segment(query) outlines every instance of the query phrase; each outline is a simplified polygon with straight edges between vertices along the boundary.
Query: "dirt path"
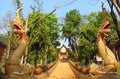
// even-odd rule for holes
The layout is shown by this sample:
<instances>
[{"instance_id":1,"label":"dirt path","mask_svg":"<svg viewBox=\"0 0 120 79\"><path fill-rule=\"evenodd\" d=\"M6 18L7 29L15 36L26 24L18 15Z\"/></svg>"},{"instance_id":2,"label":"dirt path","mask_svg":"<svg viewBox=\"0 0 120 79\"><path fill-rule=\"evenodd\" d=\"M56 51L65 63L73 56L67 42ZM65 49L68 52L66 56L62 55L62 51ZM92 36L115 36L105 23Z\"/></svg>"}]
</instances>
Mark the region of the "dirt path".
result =
<instances>
[{"instance_id":1,"label":"dirt path","mask_svg":"<svg viewBox=\"0 0 120 79\"><path fill-rule=\"evenodd\" d=\"M69 65L69 63L65 62L60 62L59 60L59 62L55 69L47 79L79 79L77 78L76 78L75 74L74 74Z\"/></svg>"}]
</instances>

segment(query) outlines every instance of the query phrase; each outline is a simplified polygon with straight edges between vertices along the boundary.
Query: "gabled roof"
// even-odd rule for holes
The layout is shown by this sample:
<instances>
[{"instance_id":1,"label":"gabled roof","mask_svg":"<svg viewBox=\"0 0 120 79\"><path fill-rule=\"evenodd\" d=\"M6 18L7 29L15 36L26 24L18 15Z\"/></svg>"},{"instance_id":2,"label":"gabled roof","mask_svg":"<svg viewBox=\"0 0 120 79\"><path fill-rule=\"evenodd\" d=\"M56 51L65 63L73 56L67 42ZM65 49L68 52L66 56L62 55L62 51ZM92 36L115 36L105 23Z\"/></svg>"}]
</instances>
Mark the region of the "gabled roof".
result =
<instances>
[{"instance_id":1,"label":"gabled roof","mask_svg":"<svg viewBox=\"0 0 120 79\"><path fill-rule=\"evenodd\" d=\"M59 54L60 53L62 49L63 52L62 53L66 52L68 49L64 44L59 48L58 49Z\"/></svg>"},{"instance_id":2,"label":"gabled roof","mask_svg":"<svg viewBox=\"0 0 120 79\"><path fill-rule=\"evenodd\" d=\"M63 48L64 46L67 50L67 48L64 44L60 47Z\"/></svg>"}]
</instances>

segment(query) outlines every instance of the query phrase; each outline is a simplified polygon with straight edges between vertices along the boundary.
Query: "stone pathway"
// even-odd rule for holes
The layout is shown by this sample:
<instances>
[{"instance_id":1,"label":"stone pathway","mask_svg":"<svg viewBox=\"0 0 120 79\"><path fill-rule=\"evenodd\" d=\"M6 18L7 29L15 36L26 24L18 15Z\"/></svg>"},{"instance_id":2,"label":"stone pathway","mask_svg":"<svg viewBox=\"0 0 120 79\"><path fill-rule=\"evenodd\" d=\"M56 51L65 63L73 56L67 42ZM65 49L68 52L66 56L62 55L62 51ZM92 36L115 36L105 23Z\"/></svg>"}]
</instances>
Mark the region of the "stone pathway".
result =
<instances>
[{"instance_id":1,"label":"stone pathway","mask_svg":"<svg viewBox=\"0 0 120 79\"><path fill-rule=\"evenodd\" d=\"M77 76L75 75L70 67L69 63L65 62L59 62L55 69L47 79L79 79L75 77Z\"/></svg>"}]
</instances>

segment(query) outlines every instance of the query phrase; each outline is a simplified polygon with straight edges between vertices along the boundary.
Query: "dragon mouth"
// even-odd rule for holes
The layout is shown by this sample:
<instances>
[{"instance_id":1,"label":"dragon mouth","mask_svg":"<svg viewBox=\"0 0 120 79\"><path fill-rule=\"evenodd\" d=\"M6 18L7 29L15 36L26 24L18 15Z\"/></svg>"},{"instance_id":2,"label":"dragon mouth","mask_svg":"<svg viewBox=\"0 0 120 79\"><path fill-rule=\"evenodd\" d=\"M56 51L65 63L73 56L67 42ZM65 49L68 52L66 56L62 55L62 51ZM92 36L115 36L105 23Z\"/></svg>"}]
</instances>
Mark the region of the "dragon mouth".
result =
<instances>
[{"instance_id":1,"label":"dragon mouth","mask_svg":"<svg viewBox=\"0 0 120 79\"><path fill-rule=\"evenodd\" d=\"M109 29L110 23L107 21L104 26L103 29Z\"/></svg>"},{"instance_id":2,"label":"dragon mouth","mask_svg":"<svg viewBox=\"0 0 120 79\"><path fill-rule=\"evenodd\" d=\"M14 33L18 35L20 34L20 36L23 32L22 26L21 28L20 25L16 24L14 24Z\"/></svg>"},{"instance_id":3,"label":"dragon mouth","mask_svg":"<svg viewBox=\"0 0 120 79\"><path fill-rule=\"evenodd\" d=\"M109 30L110 25L109 21L106 21L102 29L102 33L106 36L108 36L109 32L110 34L110 28Z\"/></svg>"},{"instance_id":4,"label":"dragon mouth","mask_svg":"<svg viewBox=\"0 0 120 79\"><path fill-rule=\"evenodd\" d=\"M14 24L15 29L17 30L21 30L23 29L16 24Z\"/></svg>"}]
</instances>

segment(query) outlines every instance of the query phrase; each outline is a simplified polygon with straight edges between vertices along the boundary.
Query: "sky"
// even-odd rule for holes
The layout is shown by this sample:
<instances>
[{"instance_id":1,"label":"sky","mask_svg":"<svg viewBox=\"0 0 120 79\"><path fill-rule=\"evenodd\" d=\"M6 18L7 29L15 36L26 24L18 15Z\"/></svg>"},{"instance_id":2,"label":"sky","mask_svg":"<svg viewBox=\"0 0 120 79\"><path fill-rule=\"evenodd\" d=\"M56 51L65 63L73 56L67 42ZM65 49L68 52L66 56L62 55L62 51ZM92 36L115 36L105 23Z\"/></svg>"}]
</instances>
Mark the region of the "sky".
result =
<instances>
[{"instance_id":1,"label":"sky","mask_svg":"<svg viewBox=\"0 0 120 79\"><path fill-rule=\"evenodd\" d=\"M102 1L104 2L106 7L108 8L107 1L108 0L75 0L72 4L68 5L65 4L68 4L74 0L38 0L43 2L42 8L43 12L51 12L54 8L58 7L62 7L61 8L58 8L55 13L57 13L55 14L59 17L64 17L66 13L70 10L75 9L77 9L81 12L79 13L83 15L86 14L90 14L88 13L95 11L93 12L101 11L101 1ZM15 11L15 7L12 2L14 0L0 0L0 13L1 13L0 17L3 17L1 16L5 15L6 12L10 11L14 12ZM21 1L23 4L23 14L26 16L29 12L30 14L31 10L30 5L33 5L34 7L35 3L33 1L35 0L21 0ZM65 5L67 5L63 7L60 6L62 6Z\"/></svg>"},{"instance_id":2,"label":"sky","mask_svg":"<svg viewBox=\"0 0 120 79\"><path fill-rule=\"evenodd\" d=\"M55 14L56 14L58 18L62 18L66 16L64 15L71 10L75 9L79 10L80 14L83 15L87 15L91 13L92 12L97 12L102 10L101 7L101 1L104 2L105 7L109 9L109 7L107 1L108 0L76 0L72 3L70 4L70 2L74 1L72 0L38 0L40 1L44 2L43 3L41 8L43 12L49 13L50 12L55 8L57 7L57 11L56 9ZM15 5L13 5L12 1L14 0L0 0L0 19L4 16L5 16L7 12L10 12L15 13ZM21 0L21 1L23 4L23 10L22 12L24 17L25 17L32 11L30 7L32 4L32 6L36 5L34 2L34 0ZM64 40L60 41L64 44L64 43L66 44L68 44L64 42ZM1 30L3 29L0 29L0 33L2 32ZM68 3L69 5L67 5Z\"/></svg>"}]
</instances>

